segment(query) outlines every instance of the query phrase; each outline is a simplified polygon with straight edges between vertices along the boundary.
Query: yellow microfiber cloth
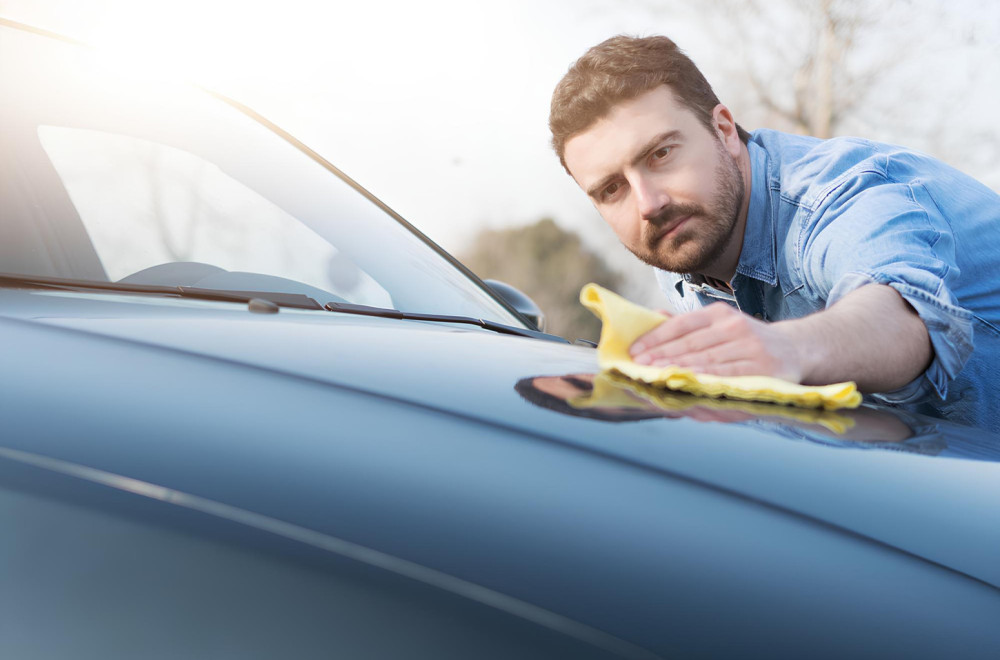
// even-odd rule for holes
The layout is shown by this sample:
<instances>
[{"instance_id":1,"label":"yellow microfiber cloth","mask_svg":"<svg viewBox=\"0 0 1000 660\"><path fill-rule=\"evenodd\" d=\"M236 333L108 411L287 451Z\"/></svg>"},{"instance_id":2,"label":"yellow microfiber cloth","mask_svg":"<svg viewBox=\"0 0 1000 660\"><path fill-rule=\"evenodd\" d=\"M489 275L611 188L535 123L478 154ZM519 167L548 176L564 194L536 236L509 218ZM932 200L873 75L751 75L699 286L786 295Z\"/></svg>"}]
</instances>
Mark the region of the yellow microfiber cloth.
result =
<instances>
[{"instance_id":1,"label":"yellow microfiber cloth","mask_svg":"<svg viewBox=\"0 0 1000 660\"><path fill-rule=\"evenodd\" d=\"M822 386L806 386L767 376L750 376L726 377L700 373L674 366L661 367L636 364L627 351L636 339L666 320L663 315L630 302L614 293L595 284L588 284L581 290L580 302L602 320L602 328L598 351L598 361L602 370L616 372L635 380L659 387L704 396L787 404L803 407L831 410L858 407L862 398L853 381Z\"/></svg>"}]
</instances>

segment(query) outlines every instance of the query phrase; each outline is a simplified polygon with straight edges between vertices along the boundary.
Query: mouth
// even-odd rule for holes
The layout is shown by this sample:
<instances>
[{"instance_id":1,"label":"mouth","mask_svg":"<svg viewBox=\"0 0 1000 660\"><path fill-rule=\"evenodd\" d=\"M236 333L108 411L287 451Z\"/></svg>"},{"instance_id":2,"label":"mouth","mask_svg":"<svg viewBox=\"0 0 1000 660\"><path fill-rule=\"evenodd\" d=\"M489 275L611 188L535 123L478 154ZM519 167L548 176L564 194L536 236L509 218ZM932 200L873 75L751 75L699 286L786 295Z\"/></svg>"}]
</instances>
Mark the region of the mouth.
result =
<instances>
[{"instance_id":1,"label":"mouth","mask_svg":"<svg viewBox=\"0 0 1000 660\"><path fill-rule=\"evenodd\" d=\"M658 244L663 240L673 236L693 217L689 215L676 219L676 220L665 225L655 234L653 241L654 244Z\"/></svg>"}]
</instances>

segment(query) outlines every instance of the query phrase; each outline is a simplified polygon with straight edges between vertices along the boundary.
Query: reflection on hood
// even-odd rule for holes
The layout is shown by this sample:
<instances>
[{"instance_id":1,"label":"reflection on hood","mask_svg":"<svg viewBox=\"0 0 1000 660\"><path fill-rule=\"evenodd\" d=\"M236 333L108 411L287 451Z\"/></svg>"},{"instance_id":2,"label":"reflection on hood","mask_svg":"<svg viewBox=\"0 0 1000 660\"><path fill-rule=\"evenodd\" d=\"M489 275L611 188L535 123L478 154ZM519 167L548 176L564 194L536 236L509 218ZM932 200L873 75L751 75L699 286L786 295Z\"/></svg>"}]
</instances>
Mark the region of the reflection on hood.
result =
<instances>
[{"instance_id":1,"label":"reflection on hood","mask_svg":"<svg viewBox=\"0 0 1000 660\"><path fill-rule=\"evenodd\" d=\"M603 372L595 374L572 374L556 376L540 376L522 379L516 387L521 396L534 404L563 414L611 422L631 422L666 418L751 426L786 438L840 448L877 449L924 455L992 461L1000 461L1000 436L980 430L896 409L866 404L852 410L829 411L758 402L699 396L667 390L638 382L613 372Z\"/></svg>"}]
</instances>

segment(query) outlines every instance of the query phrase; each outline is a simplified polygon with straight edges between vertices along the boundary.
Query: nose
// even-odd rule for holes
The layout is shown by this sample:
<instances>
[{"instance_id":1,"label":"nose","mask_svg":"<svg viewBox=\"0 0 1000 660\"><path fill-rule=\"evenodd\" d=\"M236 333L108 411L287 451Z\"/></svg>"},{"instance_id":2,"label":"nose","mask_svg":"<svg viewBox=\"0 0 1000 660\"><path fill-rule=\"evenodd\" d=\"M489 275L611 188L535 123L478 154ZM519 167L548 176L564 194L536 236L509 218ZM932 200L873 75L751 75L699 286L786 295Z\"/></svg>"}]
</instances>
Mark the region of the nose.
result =
<instances>
[{"instance_id":1,"label":"nose","mask_svg":"<svg viewBox=\"0 0 1000 660\"><path fill-rule=\"evenodd\" d=\"M630 184L633 190L640 216L645 220L655 219L671 202L670 196L663 185L646 176L637 175Z\"/></svg>"}]
</instances>

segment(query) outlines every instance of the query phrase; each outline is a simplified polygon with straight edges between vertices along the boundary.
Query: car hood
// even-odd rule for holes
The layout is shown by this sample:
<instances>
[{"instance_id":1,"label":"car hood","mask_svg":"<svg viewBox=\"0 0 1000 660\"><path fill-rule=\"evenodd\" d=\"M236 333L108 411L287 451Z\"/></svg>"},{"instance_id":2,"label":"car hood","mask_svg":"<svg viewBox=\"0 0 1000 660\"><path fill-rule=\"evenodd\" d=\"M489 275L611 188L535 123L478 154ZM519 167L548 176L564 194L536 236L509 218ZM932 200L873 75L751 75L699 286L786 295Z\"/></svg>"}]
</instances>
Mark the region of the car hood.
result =
<instances>
[{"instance_id":1,"label":"car hood","mask_svg":"<svg viewBox=\"0 0 1000 660\"><path fill-rule=\"evenodd\" d=\"M706 422L683 416L624 421L569 415L530 403L515 390L516 383L535 376L594 373L598 368L594 349L503 335L469 327L293 310L272 314L252 314L245 305L87 293L6 291L3 316L5 324L60 329L101 344L112 342L125 349L120 364L105 365L105 378L125 378L130 354L165 350L203 359L219 370L252 368L284 378L355 392L496 427L522 438L537 438L566 445L746 499L861 536L1000 587L1000 562L995 561L1000 542L1000 463L935 456L974 437L983 459L1000 452L985 432L951 435L932 425L921 430L936 442L893 445L894 450L867 450L867 443L840 440L835 432L809 432L774 419L745 414L738 423ZM320 411L335 421L336 411Z\"/></svg>"}]
</instances>

